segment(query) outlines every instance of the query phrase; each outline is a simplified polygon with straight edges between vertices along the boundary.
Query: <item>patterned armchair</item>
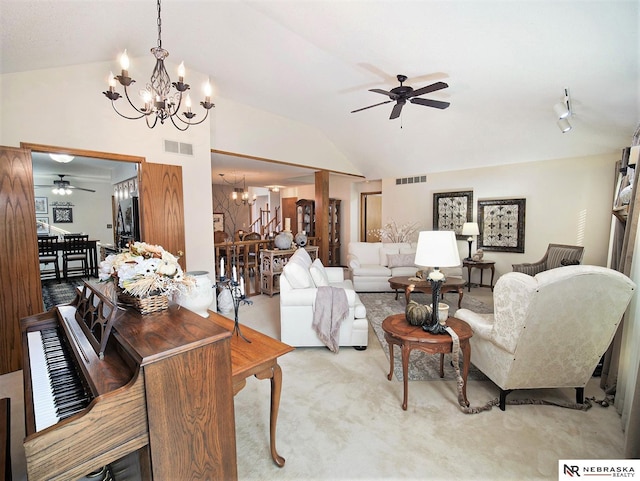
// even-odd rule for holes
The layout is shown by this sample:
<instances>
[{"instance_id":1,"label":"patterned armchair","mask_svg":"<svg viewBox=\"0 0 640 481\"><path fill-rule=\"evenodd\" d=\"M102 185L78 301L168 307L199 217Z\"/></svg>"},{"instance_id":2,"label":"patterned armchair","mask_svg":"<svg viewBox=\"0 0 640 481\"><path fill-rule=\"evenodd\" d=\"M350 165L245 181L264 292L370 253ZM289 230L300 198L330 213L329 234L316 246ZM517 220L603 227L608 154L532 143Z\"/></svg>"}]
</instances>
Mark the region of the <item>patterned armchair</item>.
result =
<instances>
[{"instance_id":1,"label":"patterned armchair","mask_svg":"<svg viewBox=\"0 0 640 481\"><path fill-rule=\"evenodd\" d=\"M519 272L533 276L543 271L562 266L580 264L583 256L584 247L580 246L557 244L549 244L547 251L541 260L533 263L512 264L513 272Z\"/></svg>"},{"instance_id":2,"label":"patterned armchair","mask_svg":"<svg viewBox=\"0 0 640 481\"><path fill-rule=\"evenodd\" d=\"M634 292L635 285L628 277L614 270L596 266L574 265L543 272L533 277L515 271L501 276L494 287L494 314L479 314L467 309L457 310L455 317L464 320L472 327L474 334L471 340L471 362L500 388L500 408L504 411L508 392L517 389L562 388L567 387L576 388L576 402L584 403L584 387L592 375L600 359L608 347Z\"/></svg>"}]
</instances>

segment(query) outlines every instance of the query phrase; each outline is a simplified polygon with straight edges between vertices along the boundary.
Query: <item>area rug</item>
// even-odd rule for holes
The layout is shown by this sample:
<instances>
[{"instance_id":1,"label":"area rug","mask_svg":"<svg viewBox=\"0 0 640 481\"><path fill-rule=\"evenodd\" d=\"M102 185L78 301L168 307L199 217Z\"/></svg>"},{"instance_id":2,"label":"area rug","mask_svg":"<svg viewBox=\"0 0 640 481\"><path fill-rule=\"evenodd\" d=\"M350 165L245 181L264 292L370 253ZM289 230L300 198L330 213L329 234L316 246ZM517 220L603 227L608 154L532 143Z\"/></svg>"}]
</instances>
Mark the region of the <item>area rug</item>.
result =
<instances>
[{"instance_id":1,"label":"area rug","mask_svg":"<svg viewBox=\"0 0 640 481\"><path fill-rule=\"evenodd\" d=\"M46 280L42 282L42 289L44 309L46 311L59 304L68 304L74 300L76 293L76 286L83 286L83 281L80 277L76 279L71 279L66 282L63 281L59 283L55 280Z\"/></svg>"},{"instance_id":2,"label":"area rug","mask_svg":"<svg viewBox=\"0 0 640 481\"><path fill-rule=\"evenodd\" d=\"M367 310L367 317L388 359L389 359L389 349L388 344L384 338L384 333L381 327L382 321L390 315L404 313L405 307L404 296L401 292L396 301L394 293L359 293L360 298ZM413 381L436 380L455 380L455 371L451 364L451 354L445 354L444 378L439 377L439 356L425 353L414 349L410 354L409 361L408 380ZM460 307L469 309L479 313L489 313L493 310L485 304L469 295L465 294ZM396 379L403 381L400 347L394 346L394 372ZM450 306L450 315L457 310L458 293L445 294L444 302ZM469 369L468 380L487 380L486 376L478 370L475 366L471 365ZM431 296L420 293L413 293L411 299L422 304L431 303Z\"/></svg>"}]
</instances>

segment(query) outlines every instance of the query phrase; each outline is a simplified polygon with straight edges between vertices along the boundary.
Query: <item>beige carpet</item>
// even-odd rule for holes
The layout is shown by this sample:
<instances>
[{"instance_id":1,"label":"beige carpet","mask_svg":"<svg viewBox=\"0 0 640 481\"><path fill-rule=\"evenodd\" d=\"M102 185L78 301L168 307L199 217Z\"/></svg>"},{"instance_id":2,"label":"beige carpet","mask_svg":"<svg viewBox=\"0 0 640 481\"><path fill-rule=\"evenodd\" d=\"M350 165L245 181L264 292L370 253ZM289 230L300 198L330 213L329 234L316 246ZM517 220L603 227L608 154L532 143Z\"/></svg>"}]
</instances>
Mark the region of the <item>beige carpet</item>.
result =
<instances>
[{"instance_id":1,"label":"beige carpet","mask_svg":"<svg viewBox=\"0 0 640 481\"><path fill-rule=\"evenodd\" d=\"M410 382L408 411L401 410L402 382L387 380L388 360L371 329L368 349L361 352L345 347L336 355L323 348L300 348L282 357L283 385L277 432L277 451L287 460L284 468L278 468L271 459L269 451L269 382L250 378L235 398L236 437L239 479L256 481L341 480L558 480L558 459L609 459L622 457L623 441L620 418L613 407L607 409L596 406L586 413L549 406L508 406L505 412L496 409L476 415L463 415L457 406L455 382ZM22 445L23 427L21 372L0 376L0 396L12 396L14 480L25 480ZM241 307L241 322L264 332L278 332L279 306L277 296L253 296L254 305ZM468 396L472 405L481 405L498 394L495 386L489 381L469 381ZM553 390L544 392L545 397L573 401L574 390ZM587 385L586 396L603 397L596 378ZM535 394L514 392L509 398L529 397ZM475 288L470 295L477 297Z\"/></svg>"}]
</instances>

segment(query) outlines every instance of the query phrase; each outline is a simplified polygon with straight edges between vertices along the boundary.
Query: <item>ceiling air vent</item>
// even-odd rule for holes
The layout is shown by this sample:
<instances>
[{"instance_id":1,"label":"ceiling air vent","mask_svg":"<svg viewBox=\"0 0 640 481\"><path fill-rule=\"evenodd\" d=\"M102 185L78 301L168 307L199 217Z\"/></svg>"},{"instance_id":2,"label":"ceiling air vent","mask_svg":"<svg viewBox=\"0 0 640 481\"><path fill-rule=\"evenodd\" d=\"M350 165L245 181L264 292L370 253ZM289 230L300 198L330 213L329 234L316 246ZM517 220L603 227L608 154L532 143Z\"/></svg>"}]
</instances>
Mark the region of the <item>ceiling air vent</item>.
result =
<instances>
[{"instance_id":1,"label":"ceiling air vent","mask_svg":"<svg viewBox=\"0 0 640 481\"><path fill-rule=\"evenodd\" d=\"M420 183L424 183L428 180L426 175L418 175L420 176L416 176L401 178L396 178L396 185L413 184Z\"/></svg>"},{"instance_id":2,"label":"ceiling air vent","mask_svg":"<svg viewBox=\"0 0 640 481\"><path fill-rule=\"evenodd\" d=\"M193 156L193 145L188 143L177 142L177 141L164 140L164 148L165 152L186 155Z\"/></svg>"}]
</instances>

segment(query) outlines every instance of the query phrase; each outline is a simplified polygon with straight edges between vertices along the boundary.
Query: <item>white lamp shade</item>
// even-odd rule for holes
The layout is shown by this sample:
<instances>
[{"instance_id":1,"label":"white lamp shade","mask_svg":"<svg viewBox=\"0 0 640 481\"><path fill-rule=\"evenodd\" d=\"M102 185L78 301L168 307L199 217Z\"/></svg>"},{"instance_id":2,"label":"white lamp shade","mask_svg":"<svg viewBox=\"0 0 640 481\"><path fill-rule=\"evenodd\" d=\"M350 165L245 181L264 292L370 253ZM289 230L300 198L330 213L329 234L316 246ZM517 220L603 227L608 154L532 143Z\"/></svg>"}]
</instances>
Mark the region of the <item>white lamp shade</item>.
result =
<instances>
[{"instance_id":1,"label":"white lamp shade","mask_svg":"<svg viewBox=\"0 0 640 481\"><path fill-rule=\"evenodd\" d=\"M415 264L419 266L442 267L447 267L458 266L461 262L458 250L455 234L453 231L421 231L419 235L416 251Z\"/></svg>"},{"instance_id":2,"label":"white lamp shade","mask_svg":"<svg viewBox=\"0 0 640 481\"><path fill-rule=\"evenodd\" d=\"M465 236L479 235L479 227L477 223L473 222L467 222L463 224L461 235L467 235Z\"/></svg>"}]
</instances>

